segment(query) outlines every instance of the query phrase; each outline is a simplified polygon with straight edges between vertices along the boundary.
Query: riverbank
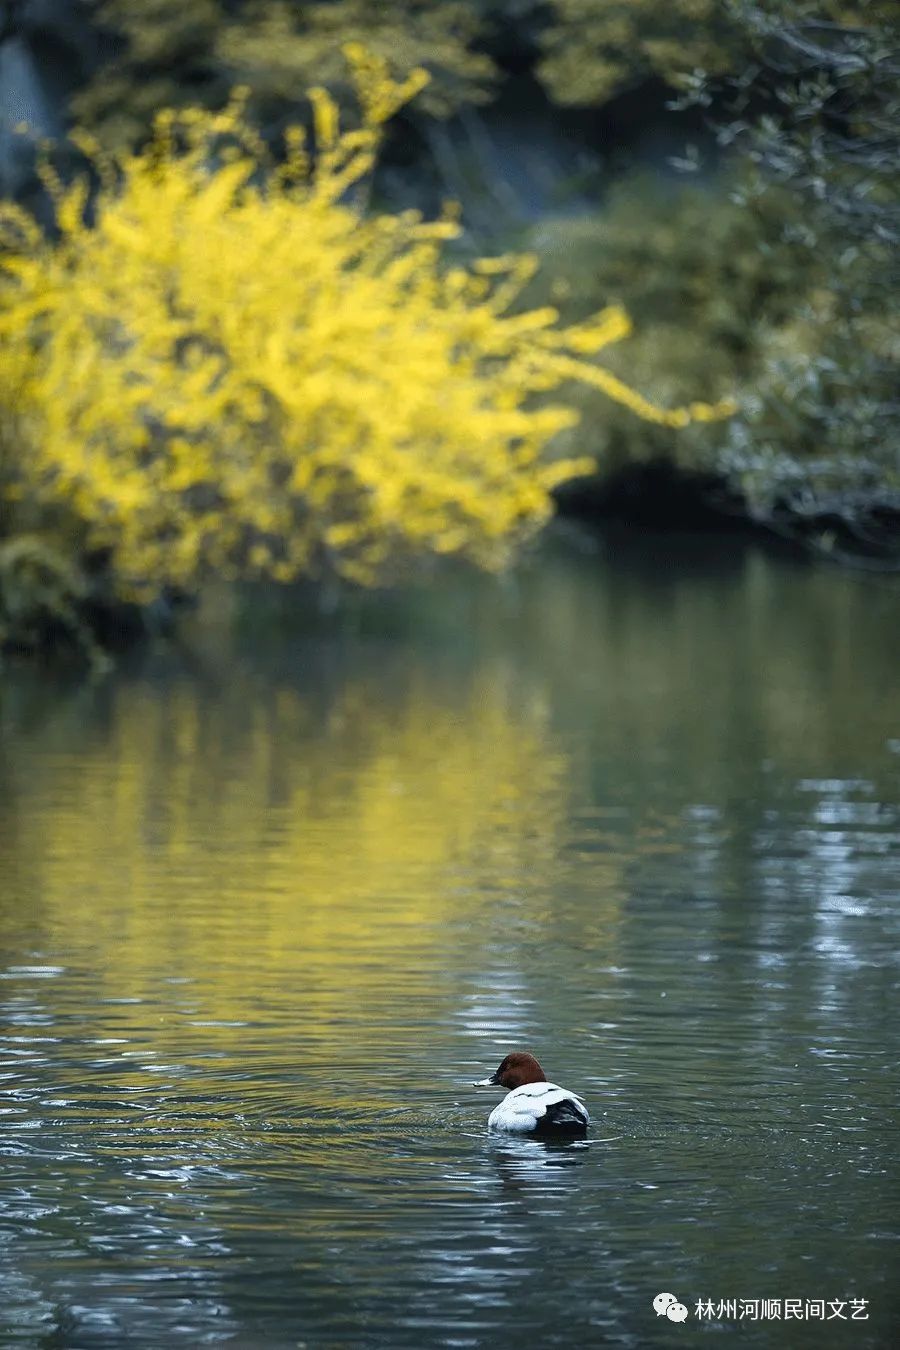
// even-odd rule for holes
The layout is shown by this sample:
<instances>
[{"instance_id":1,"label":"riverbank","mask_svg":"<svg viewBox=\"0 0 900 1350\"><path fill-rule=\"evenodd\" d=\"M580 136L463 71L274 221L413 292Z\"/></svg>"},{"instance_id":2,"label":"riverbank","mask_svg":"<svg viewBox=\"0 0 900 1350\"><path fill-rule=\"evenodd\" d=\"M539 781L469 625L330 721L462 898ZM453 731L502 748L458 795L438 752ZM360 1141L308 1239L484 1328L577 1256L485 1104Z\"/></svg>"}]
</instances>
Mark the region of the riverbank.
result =
<instances>
[{"instance_id":1,"label":"riverbank","mask_svg":"<svg viewBox=\"0 0 900 1350\"><path fill-rule=\"evenodd\" d=\"M509 583L546 566L545 559L560 551L615 556L647 570L684 566L734 569L749 551L804 566L838 564L837 570L890 574L895 568L893 521L883 552L850 552L839 546L823 547L813 527L773 529L771 523L756 521L716 475L679 471L665 460L632 467L606 479L589 479L556 490L557 514L547 531L547 540L510 572ZM189 645L197 613L209 606L176 594L162 595L145 608L114 600L101 572L86 573L37 539L0 541L0 656L11 662L39 660L103 670L137 648L181 633ZM215 586L215 611L231 618L241 614L271 641L285 625L292 629L300 612L309 631L353 630L372 621L404 632L417 623L427 632L432 625L430 594L433 587L441 588L440 573L428 581L411 577L407 586L368 593L355 587L300 585ZM459 565L445 564L447 576L460 575Z\"/></svg>"},{"instance_id":2,"label":"riverbank","mask_svg":"<svg viewBox=\"0 0 900 1350\"><path fill-rule=\"evenodd\" d=\"M869 498L859 503L856 513L850 514L844 499L830 507L825 502L803 514L786 504L778 504L761 519L726 475L682 468L663 458L626 465L610 475L587 478L561 486L555 493L558 513L561 519L572 519L599 530L611 526L637 532L714 534L750 538L775 551L788 551L852 568L888 573L900 571L900 496L885 492L883 499Z\"/></svg>"}]
</instances>

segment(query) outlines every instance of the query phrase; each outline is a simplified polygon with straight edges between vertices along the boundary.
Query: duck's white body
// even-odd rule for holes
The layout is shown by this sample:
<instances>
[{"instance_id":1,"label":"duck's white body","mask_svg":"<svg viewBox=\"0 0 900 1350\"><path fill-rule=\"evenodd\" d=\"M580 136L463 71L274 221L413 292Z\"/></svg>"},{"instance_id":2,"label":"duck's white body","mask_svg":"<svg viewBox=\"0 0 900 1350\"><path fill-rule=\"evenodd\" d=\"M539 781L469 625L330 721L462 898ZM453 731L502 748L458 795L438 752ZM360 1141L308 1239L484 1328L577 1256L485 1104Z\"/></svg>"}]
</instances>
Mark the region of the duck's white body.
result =
<instances>
[{"instance_id":1,"label":"duck's white body","mask_svg":"<svg viewBox=\"0 0 900 1350\"><path fill-rule=\"evenodd\" d=\"M550 1129L560 1131L570 1130L577 1132L586 1129L590 1122L589 1114L585 1106L575 1094L549 1081L527 1083L510 1091L491 1113L488 1120L488 1129L516 1133L532 1133Z\"/></svg>"}]
</instances>

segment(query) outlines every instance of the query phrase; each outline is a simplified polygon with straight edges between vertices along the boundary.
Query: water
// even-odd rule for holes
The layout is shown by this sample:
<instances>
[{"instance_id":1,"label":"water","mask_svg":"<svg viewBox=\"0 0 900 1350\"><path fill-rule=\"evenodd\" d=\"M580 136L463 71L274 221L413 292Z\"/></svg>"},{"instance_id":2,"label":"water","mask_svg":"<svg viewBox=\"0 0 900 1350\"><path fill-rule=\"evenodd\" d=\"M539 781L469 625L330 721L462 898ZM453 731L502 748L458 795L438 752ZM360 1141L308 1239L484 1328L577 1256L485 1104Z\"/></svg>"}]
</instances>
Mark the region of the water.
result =
<instances>
[{"instance_id":1,"label":"water","mask_svg":"<svg viewBox=\"0 0 900 1350\"><path fill-rule=\"evenodd\" d=\"M152 656L94 686L8 671L3 685L0 772L0 1004L2 1011L0 1343L16 1347L338 1347L685 1346L740 1333L747 1345L886 1347L898 1334L897 994L900 741L897 591L889 584L743 553L639 560L615 546L597 556L551 552L514 584L456 582L407 604L372 602L347 626L273 634L270 616L250 606L233 641L215 616L200 619L189 652ZM595 1118L587 1144L555 1145L488 1137L483 1124L498 1095L469 1087L513 1047L533 1047L551 1077L582 1092ZM777 1298L782 1321L741 1319L721 1301ZM654 1314L652 1297L672 1291L690 1311L684 1328ZM787 1298L800 1299L800 1317L783 1321ZM825 1322L805 1304L825 1299Z\"/></svg>"}]
</instances>

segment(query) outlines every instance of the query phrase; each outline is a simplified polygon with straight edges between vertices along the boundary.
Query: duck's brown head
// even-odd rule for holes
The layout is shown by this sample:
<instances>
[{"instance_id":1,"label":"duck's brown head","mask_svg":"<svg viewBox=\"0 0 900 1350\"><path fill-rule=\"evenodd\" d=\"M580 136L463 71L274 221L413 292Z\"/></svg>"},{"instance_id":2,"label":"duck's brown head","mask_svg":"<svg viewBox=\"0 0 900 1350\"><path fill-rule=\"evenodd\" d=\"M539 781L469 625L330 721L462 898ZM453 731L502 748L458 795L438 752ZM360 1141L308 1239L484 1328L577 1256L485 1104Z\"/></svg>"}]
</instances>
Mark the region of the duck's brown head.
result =
<instances>
[{"instance_id":1,"label":"duck's brown head","mask_svg":"<svg viewBox=\"0 0 900 1350\"><path fill-rule=\"evenodd\" d=\"M526 1052L514 1052L505 1056L493 1075L474 1084L478 1086L500 1086L510 1091L529 1083L547 1081L544 1072L534 1056Z\"/></svg>"}]
</instances>

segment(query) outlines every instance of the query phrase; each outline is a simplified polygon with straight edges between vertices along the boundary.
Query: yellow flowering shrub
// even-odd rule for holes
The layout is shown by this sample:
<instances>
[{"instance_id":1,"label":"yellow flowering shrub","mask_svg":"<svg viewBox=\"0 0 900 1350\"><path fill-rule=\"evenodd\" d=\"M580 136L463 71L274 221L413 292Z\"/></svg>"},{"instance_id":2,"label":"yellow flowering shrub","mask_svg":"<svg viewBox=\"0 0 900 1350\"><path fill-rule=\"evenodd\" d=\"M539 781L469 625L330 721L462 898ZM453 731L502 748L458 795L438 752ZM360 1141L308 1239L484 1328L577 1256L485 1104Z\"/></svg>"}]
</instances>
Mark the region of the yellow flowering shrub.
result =
<instances>
[{"instance_id":1,"label":"yellow flowering shrub","mask_svg":"<svg viewBox=\"0 0 900 1350\"><path fill-rule=\"evenodd\" d=\"M459 232L453 216L429 223L413 212L367 217L353 194L372 166L381 126L428 78L421 69L395 83L383 62L353 46L348 51L363 114L362 128L341 132L336 104L323 89L312 89L316 157L309 155L300 127L287 131L284 159L274 162L243 116L240 92L224 112L162 113L149 147L110 161L85 135L78 138L101 179L93 198L86 180L65 185L45 166L59 228L51 241L16 207L3 207L0 261L0 412L15 429L20 489L50 505L64 503L84 523L90 545L109 550L120 593L140 599L167 585L191 590L207 575L291 578L335 574L364 584L394 573L407 561L437 555L461 555L486 568L497 568L549 517L553 485L594 467L588 458L548 458L550 441L578 415L549 396L572 378L596 385L640 415L675 426L722 412L717 408L659 410L593 362L596 352L628 331L627 317L617 308L565 327L551 306L516 313L514 301L535 267L530 257L488 258L464 269L445 258L445 243Z\"/></svg>"}]
</instances>

